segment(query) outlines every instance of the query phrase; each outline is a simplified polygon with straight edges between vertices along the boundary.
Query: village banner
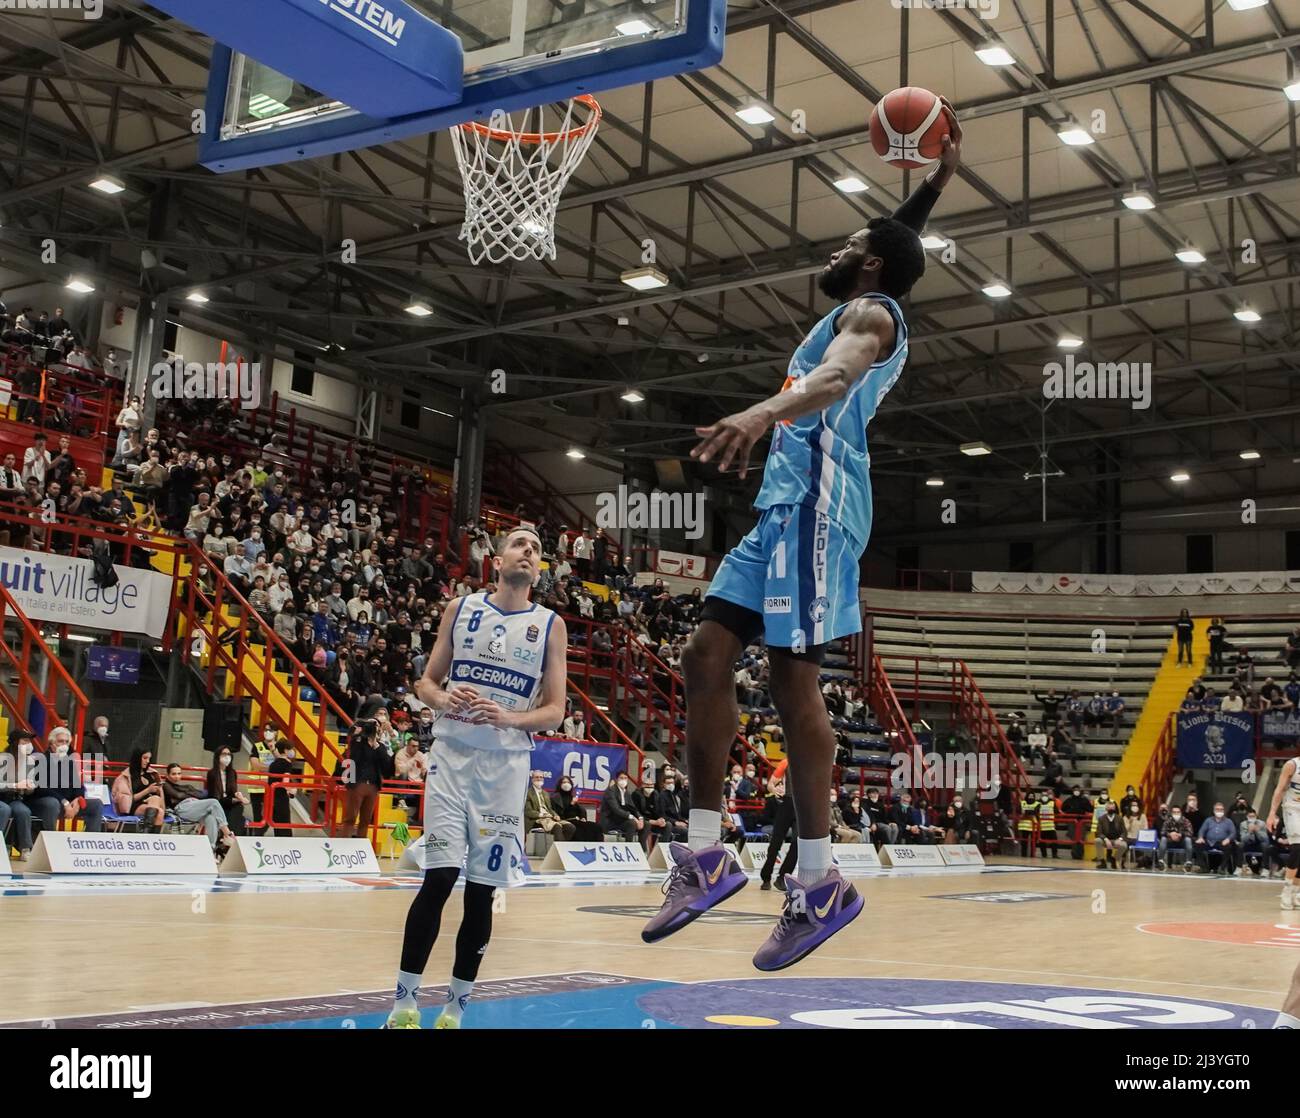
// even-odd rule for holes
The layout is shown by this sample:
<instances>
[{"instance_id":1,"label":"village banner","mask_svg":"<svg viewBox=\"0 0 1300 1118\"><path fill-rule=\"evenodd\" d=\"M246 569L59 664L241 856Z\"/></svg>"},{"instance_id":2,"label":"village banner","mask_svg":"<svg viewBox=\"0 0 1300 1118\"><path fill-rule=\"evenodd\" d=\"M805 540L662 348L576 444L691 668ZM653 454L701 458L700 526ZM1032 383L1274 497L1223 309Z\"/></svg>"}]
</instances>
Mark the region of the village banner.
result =
<instances>
[{"instance_id":1,"label":"village banner","mask_svg":"<svg viewBox=\"0 0 1300 1118\"><path fill-rule=\"evenodd\" d=\"M114 586L103 588L95 582L92 560L0 546L0 579L26 615L32 620L162 637L166 623L172 579L160 572L115 565L118 581Z\"/></svg>"}]
</instances>

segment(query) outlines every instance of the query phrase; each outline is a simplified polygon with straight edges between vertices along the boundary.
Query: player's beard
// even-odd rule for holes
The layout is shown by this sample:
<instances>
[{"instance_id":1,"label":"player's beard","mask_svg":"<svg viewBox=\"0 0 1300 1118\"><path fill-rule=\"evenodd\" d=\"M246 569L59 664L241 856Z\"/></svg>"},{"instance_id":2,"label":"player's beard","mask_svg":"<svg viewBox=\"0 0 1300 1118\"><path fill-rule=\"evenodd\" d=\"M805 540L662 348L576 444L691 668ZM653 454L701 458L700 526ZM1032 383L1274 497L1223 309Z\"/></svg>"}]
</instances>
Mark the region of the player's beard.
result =
<instances>
[{"instance_id":1,"label":"player's beard","mask_svg":"<svg viewBox=\"0 0 1300 1118\"><path fill-rule=\"evenodd\" d=\"M830 265L819 274L818 281L819 289L828 297L838 302L845 302L857 289L862 260L858 254L851 254L843 257L835 264Z\"/></svg>"},{"instance_id":2,"label":"player's beard","mask_svg":"<svg viewBox=\"0 0 1300 1118\"><path fill-rule=\"evenodd\" d=\"M537 580L537 576L525 570L514 569L508 571L504 570L500 572L499 578L501 583L516 591L523 590L531 590Z\"/></svg>"}]
</instances>

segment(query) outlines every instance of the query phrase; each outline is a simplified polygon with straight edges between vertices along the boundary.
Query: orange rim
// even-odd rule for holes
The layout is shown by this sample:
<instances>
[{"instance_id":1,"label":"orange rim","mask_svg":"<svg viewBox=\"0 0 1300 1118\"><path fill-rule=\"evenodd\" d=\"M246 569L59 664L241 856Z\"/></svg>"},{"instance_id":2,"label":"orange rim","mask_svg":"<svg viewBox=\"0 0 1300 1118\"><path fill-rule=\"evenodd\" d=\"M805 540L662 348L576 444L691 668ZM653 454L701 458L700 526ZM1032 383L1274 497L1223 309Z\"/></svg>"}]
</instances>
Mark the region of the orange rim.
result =
<instances>
[{"instance_id":1,"label":"orange rim","mask_svg":"<svg viewBox=\"0 0 1300 1118\"><path fill-rule=\"evenodd\" d=\"M506 130L494 129L482 123L471 121L456 126L463 130L472 131L499 141L515 141L526 144L555 143L564 138L573 139L584 135L598 124L602 116L602 111L594 96L583 94L573 98L574 102L582 104L590 110L590 116L584 123L571 129L546 132L528 132L520 133Z\"/></svg>"}]
</instances>

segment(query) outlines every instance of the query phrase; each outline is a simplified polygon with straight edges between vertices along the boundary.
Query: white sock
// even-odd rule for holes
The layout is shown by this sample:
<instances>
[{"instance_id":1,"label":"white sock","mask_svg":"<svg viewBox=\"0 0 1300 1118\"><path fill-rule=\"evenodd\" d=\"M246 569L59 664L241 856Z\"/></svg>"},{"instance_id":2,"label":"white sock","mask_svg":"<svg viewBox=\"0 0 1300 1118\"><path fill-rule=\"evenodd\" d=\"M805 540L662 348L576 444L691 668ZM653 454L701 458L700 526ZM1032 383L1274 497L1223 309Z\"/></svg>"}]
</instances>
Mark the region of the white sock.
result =
<instances>
[{"instance_id":1,"label":"white sock","mask_svg":"<svg viewBox=\"0 0 1300 1118\"><path fill-rule=\"evenodd\" d=\"M811 887L817 884L828 874L832 867L831 841L829 835L819 839L807 839L800 837L798 841L797 868L795 872L797 880L807 887Z\"/></svg>"},{"instance_id":2,"label":"white sock","mask_svg":"<svg viewBox=\"0 0 1300 1118\"><path fill-rule=\"evenodd\" d=\"M442 1016L451 1018L459 1022L467 1005L474 986L474 982L456 979L452 977L447 1001L442 1011Z\"/></svg>"},{"instance_id":3,"label":"white sock","mask_svg":"<svg viewBox=\"0 0 1300 1118\"><path fill-rule=\"evenodd\" d=\"M696 852L718 843L721 835L721 812L692 807L689 812L688 821L688 845L692 852Z\"/></svg>"},{"instance_id":4,"label":"white sock","mask_svg":"<svg viewBox=\"0 0 1300 1118\"><path fill-rule=\"evenodd\" d=\"M422 981L422 975L399 970L394 1001L394 1010L417 1008L417 991Z\"/></svg>"},{"instance_id":5,"label":"white sock","mask_svg":"<svg viewBox=\"0 0 1300 1118\"><path fill-rule=\"evenodd\" d=\"M1276 1029L1300 1029L1300 1020L1284 1012L1280 1013L1277 1021L1273 1028Z\"/></svg>"}]
</instances>

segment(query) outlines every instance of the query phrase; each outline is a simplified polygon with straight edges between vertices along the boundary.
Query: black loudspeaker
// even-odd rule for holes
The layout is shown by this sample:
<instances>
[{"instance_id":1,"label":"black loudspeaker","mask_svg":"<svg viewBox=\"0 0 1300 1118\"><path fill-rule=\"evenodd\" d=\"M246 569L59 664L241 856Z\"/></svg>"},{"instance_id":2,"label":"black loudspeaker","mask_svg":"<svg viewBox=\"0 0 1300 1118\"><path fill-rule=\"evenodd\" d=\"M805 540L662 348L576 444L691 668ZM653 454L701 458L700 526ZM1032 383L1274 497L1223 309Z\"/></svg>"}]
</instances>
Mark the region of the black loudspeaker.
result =
<instances>
[{"instance_id":1,"label":"black loudspeaker","mask_svg":"<svg viewBox=\"0 0 1300 1118\"><path fill-rule=\"evenodd\" d=\"M215 753L223 747L228 747L233 751L238 751L241 747L243 713L241 704L236 702L214 702L205 710L203 725L204 749Z\"/></svg>"}]
</instances>

